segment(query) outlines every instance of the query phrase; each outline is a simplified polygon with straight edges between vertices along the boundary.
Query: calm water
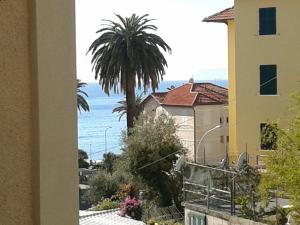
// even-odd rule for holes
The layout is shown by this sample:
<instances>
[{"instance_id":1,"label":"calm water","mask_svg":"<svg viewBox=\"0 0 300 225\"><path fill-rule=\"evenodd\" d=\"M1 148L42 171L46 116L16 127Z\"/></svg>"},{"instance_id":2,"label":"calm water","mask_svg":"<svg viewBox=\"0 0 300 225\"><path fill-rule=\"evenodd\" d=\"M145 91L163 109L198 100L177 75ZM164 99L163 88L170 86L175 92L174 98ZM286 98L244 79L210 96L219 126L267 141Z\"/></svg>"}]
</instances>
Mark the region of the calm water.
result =
<instances>
[{"instance_id":1,"label":"calm water","mask_svg":"<svg viewBox=\"0 0 300 225\"><path fill-rule=\"evenodd\" d=\"M122 130L126 130L126 115L119 121L117 113L112 113L113 108L119 105L116 103L124 98L122 95L113 94L109 96L103 93L100 86L96 83L90 83L83 89L89 96L87 100L90 106L90 112L86 112L78 113L78 148L85 150L88 154L90 159L97 160L102 158L103 153L105 153L105 130L108 126L112 128L107 129L107 150L117 154L120 153L120 142ZM172 85L178 87L186 81L165 81L160 84L158 91L165 91ZM225 87L227 87L227 80L214 80L209 82Z\"/></svg>"}]
</instances>

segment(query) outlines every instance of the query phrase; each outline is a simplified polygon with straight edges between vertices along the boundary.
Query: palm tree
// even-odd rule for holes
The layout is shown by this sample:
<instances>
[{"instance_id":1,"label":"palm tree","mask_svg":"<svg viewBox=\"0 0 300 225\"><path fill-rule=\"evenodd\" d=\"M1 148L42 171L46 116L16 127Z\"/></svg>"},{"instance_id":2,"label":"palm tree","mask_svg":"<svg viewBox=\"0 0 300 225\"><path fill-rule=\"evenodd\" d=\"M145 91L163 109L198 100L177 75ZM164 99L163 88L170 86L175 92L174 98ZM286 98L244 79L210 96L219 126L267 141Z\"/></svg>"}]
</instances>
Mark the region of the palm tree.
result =
<instances>
[{"instance_id":1,"label":"palm tree","mask_svg":"<svg viewBox=\"0 0 300 225\"><path fill-rule=\"evenodd\" d=\"M126 99L116 102L120 105L118 106L111 111L114 113L116 113L117 112L119 116L119 122L123 116L124 115L127 113L127 106ZM136 120L138 116L141 111L142 111L141 104L143 97L142 99L142 94L140 95L136 95L135 100L135 107L137 114L136 113L135 118Z\"/></svg>"},{"instance_id":2,"label":"palm tree","mask_svg":"<svg viewBox=\"0 0 300 225\"><path fill-rule=\"evenodd\" d=\"M80 112L81 112L81 109L85 111L86 112L90 110L89 107L89 106L85 98L86 97L88 97L87 93L81 90L81 88L86 86L86 83L82 82L78 79L77 80L77 107Z\"/></svg>"},{"instance_id":3,"label":"palm tree","mask_svg":"<svg viewBox=\"0 0 300 225\"><path fill-rule=\"evenodd\" d=\"M100 35L91 45L88 51L93 55L91 62L93 70L95 73L95 79L99 79L99 83L102 87L105 93L109 95L111 89L116 93L122 92L126 95L127 113L127 129L133 128L133 120L137 113L135 105L135 91L136 85L140 90L142 86L145 88L151 85L153 91L158 88L158 83L162 80L167 62L161 50L171 53L171 49L162 38L152 32L157 30L156 26L149 24L152 20L147 18L148 14L141 16L134 14L128 18L124 18L119 15L116 15L120 21L119 23L109 20L103 20L107 22L104 27L98 31Z\"/></svg>"}]
</instances>

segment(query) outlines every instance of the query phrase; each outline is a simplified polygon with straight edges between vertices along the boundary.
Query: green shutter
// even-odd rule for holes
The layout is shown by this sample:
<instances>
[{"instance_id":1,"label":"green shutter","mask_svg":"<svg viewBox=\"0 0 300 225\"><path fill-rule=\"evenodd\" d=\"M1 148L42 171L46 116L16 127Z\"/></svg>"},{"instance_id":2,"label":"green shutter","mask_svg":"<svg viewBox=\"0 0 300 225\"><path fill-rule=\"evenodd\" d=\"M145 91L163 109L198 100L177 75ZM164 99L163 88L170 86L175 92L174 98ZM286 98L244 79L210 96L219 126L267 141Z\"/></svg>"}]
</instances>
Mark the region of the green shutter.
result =
<instances>
[{"instance_id":1,"label":"green shutter","mask_svg":"<svg viewBox=\"0 0 300 225\"><path fill-rule=\"evenodd\" d=\"M269 35L276 34L276 7L272 7L268 8L260 8L259 11L259 34L262 35Z\"/></svg>"},{"instance_id":2,"label":"green shutter","mask_svg":"<svg viewBox=\"0 0 300 225\"><path fill-rule=\"evenodd\" d=\"M276 95L277 93L277 66L275 65L261 65L260 68L260 95Z\"/></svg>"}]
</instances>

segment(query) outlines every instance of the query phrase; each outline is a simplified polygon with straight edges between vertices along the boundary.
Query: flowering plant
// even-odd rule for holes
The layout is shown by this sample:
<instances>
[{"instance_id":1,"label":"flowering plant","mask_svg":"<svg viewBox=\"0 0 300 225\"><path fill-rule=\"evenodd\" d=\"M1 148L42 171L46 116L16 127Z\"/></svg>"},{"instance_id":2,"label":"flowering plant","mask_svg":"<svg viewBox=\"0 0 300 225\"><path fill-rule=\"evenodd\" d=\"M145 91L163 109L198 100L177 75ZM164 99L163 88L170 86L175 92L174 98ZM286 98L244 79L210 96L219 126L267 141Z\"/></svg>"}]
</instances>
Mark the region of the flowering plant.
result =
<instances>
[{"instance_id":1,"label":"flowering plant","mask_svg":"<svg viewBox=\"0 0 300 225\"><path fill-rule=\"evenodd\" d=\"M131 198L132 197L127 197L120 205L121 212L120 213L121 216L125 216L125 215L129 216L134 219L140 220L142 216L142 201L141 201L135 197Z\"/></svg>"}]
</instances>

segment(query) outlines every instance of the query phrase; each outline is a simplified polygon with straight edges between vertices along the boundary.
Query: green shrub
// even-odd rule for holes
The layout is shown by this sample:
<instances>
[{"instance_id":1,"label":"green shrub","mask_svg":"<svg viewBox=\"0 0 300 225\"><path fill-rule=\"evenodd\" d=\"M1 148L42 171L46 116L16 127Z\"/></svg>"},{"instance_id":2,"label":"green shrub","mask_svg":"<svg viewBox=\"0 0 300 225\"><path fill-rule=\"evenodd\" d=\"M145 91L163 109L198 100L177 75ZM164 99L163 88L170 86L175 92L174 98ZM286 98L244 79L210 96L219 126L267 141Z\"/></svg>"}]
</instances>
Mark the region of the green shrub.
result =
<instances>
[{"instance_id":1,"label":"green shrub","mask_svg":"<svg viewBox=\"0 0 300 225\"><path fill-rule=\"evenodd\" d=\"M110 200L111 199L106 199L104 200L95 207L95 210L99 211L113 209L119 208L119 202Z\"/></svg>"},{"instance_id":2,"label":"green shrub","mask_svg":"<svg viewBox=\"0 0 300 225\"><path fill-rule=\"evenodd\" d=\"M117 179L113 176L104 172L105 171L98 171L89 181L90 189L88 190L87 195L88 199L90 200L92 204L96 204L100 201L107 198L111 198L111 196L115 195L119 189L119 183Z\"/></svg>"}]
</instances>

